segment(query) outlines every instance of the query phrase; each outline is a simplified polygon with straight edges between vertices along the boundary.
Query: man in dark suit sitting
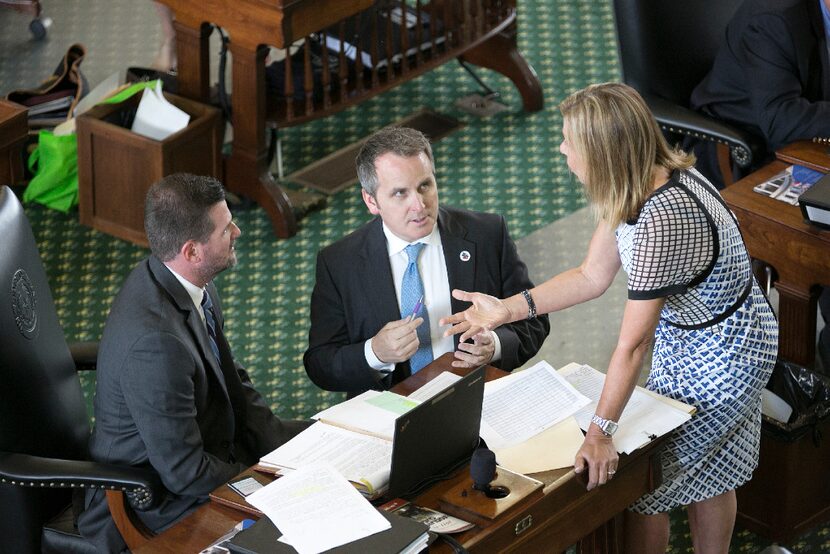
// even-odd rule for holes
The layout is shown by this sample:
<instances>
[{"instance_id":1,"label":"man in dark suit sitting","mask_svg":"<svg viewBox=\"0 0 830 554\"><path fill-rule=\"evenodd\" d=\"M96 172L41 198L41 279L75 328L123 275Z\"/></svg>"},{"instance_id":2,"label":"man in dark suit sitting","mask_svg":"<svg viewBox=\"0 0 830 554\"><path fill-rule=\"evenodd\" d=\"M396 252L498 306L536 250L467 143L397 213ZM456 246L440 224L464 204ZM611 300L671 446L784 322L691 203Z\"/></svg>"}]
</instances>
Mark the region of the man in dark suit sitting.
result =
<instances>
[{"instance_id":1,"label":"man in dark suit sitting","mask_svg":"<svg viewBox=\"0 0 830 554\"><path fill-rule=\"evenodd\" d=\"M176 173L153 185L146 196L145 228L152 253L131 272L113 303L100 344L94 412L97 421L89 443L93 461L154 468L167 491L153 509L137 514L150 529L158 532L207 499L209 493L307 426L307 422L278 420L254 388L245 371L237 365L224 336L220 300L212 278L236 263L235 242L241 233L229 213L222 184L211 178ZM110 516L103 490L87 493L87 508L79 517L79 530L102 552L118 552L126 547Z\"/></svg>"},{"instance_id":2,"label":"man in dark suit sitting","mask_svg":"<svg viewBox=\"0 0 830 554\"><path fill-rule=\"evenodd\" d=\"M830 62L827 49L828 17L830 0L746 0L737 11L727 27L723 44L718 52L711 70L694 90L690 100L691 107L752 132L764 139L767 157L760 156L758 168L779 148L794 141L830 136ZM701 171L722 189L723 183L718 166L714 143L702 141L694 145Z\"/></svg>"},{"instance_id":3,"label":"man in dark suit sitting","mask_svg":"<svg viewBox=\"0 0 830 554\"><path fill-rule=\"evenodd\" d=\"M809 140L817 137L830 140L830 52L828 48L830 33L830 0L748 0L743 3L727 27L725 40L709 73L693 92L691 100L692 107L755 132L765 140L769 158L779 148L797 140ZM706 167L698 166L717 184L720 180L713 143L697 145L695 152ZM830 329L826 324L819 339L818 350L826 371L830 371ZM826 286L818 301L825 324L830 323L830 290Z\"/></svg>"},{"instance_id":4,"label":"man in dark suit sitting","mask_svg":"<svg viewBox=\"0 0 830 554\"><path fill-rule=\"evenodd\" d=\"M318 253L316 282L311 301L311 326L304 364L310 379L322 389L356 394L371 389L387 389L445 352L455 352L455 367L474 367L488 362L509 371L523 364L539 350L550 329L547 317L529 319L500 328L467 344L456 344L457 337L444 337L438 320L463 308L465 304L451 297L451 289L484 290L493 295L515 294L533 286L501 216L439 206L432 151L427 137L414 129L388 128L375 133L367 140L356 159L364 203L377 218Z\"/></svg>"}]
</instances>

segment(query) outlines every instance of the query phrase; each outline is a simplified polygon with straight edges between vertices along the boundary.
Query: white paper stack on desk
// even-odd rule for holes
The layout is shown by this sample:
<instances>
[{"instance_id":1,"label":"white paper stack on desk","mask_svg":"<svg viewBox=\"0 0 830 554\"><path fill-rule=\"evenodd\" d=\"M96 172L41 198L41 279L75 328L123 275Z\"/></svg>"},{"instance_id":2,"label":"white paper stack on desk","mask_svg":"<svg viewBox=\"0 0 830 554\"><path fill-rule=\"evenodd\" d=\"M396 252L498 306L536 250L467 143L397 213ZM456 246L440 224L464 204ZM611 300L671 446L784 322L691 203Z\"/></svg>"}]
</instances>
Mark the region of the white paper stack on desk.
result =
<instances>
[{"instance_id":1,"label":"white paper stack on desk","mask_svg":"<svg viewBox=\"0 0 830 554\"><path fill-rule=\"evenodd\" d=\"M414 520L379 512L354 490L335 468L325 463L314 463L306 466L289 475L275 481L248 496L246 500L267 516L233 538L229 545L231 552L242 554L261 554L298 552L302 554L315 554L328 551L350 553L361 552L388 552L417 553L427 547L427 526Z\"/></svg>"},{"instance_id":2,"label":"white paper stack on desk","mask_svg":"<svg viewBox=\"0 0 830 554\"><path fill-rule=\"evenodd\" d=\"M583 430L587 431L604 383L605 375L587 365L571 363L557 371L543 361L532 367L486 384L481 434L496 454L498 464L517 473L535 473L572 466L576 454L584 439ZM695 409L691 406L659 395L637 386L619 421L619 429L613 438L618 452L628 454L681 425L690 418Z\"/></svg>"},{"instance_id":3,"label":"white paper stack on desk","mask_svg":"<svg viewBox=\"0 0 830 554\"><path fill-rule=\"evenodd\" d=\"M557 372L545 361L532 367L485 384L480 434L495 453L499 465L518 473L534 473L571 466L583 439L582 430L587 430L606 376L587 365L571 363ZM387 490L391 469L395 422L398 417L459 380L458 376L445 372L407 398L388 391L370 391L318 413L315 424L260 460L259 468L283 474L320 461L330 463L365 496L371 499L379 497ZM629 453L687 422L694 411L693 407L637 387L623 412L614 441L619 453Z\"/></svg>"},{"instance_id":4,"label":"white paper stack on desk","mask_svg":"<svg viewBox=\"0 0 830 554\"><path fill-rule=\"evenodd\" d=\"M653 440L672 431L690 419L696 410L693 406L655 393L641 387L636 386L620 418L618 431L614 434L613 441L619 453L629 454ZM593 401L574 415L582 429L587 431L605 380L606 375L584 364L571 363L559 370L560 374Z\"/></svg>"},{"instance_id":5,"label":"white paper stack on desk","mask_svg":"<svg viewBox=\"0 0 830 554\"><path fill-rule=\"evenodd\" d=\"M258 467L282 473L320 461L328 462L357 487L367 497L374 498L382 494L388 485L390 473L395 420L400 415L417 406L419 402L388 391L368 391L360 395L316 414L313 418L318 420L313 425L261 459Z\"/></svg>"}]
</instances>

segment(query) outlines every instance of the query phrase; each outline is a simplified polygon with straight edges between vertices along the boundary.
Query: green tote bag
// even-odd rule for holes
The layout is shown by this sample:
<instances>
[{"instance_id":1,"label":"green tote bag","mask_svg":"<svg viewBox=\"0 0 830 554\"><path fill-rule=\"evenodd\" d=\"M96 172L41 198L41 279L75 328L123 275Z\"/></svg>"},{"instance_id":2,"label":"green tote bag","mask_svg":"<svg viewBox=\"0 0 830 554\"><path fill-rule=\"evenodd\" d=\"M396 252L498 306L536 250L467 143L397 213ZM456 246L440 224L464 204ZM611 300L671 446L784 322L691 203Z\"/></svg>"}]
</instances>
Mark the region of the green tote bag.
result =
<instances>
[{"instance_id":1,"label":"green tote bag","mask_svg":"<svg viewBox=\"0 0 830 554\"><path fill-rule=\"evenodd\" d=\"M74 133L62 136L55 136L50 130L40 130L38 146L29 157L28 165L34 176L29 183L23 194L24 201L34 201L65 213L78 204L78 176L77 153L77 139Z\"/></svg>"}]
</instances>

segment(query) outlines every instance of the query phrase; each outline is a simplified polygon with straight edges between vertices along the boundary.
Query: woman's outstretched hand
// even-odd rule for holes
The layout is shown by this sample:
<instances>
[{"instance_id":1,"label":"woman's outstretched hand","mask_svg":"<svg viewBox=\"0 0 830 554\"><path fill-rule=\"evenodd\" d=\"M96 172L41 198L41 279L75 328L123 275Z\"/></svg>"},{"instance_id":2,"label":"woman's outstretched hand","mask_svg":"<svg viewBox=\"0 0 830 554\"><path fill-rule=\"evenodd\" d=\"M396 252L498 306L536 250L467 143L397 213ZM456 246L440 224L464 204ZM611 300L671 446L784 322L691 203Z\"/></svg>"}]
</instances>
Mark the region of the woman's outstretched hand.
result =
<instances>
[{"instance_id":1,"label":"woman's outstretched hand","mask_svg":"<svg viewBox=\"0 0 830 554\"><path fill-rule=\"evenodd\" d=\"M440 325L453 325L443 333L447 336L462 333L459 342L463 342L483 332L489 331L501 325L510 321L510 313L503 301L494 297L480 293L471 293L456 289L451 292L453 297L459 300L473 303L471 307L461 312L455 313L438 321Z\"/></svg>"}]
</instances>

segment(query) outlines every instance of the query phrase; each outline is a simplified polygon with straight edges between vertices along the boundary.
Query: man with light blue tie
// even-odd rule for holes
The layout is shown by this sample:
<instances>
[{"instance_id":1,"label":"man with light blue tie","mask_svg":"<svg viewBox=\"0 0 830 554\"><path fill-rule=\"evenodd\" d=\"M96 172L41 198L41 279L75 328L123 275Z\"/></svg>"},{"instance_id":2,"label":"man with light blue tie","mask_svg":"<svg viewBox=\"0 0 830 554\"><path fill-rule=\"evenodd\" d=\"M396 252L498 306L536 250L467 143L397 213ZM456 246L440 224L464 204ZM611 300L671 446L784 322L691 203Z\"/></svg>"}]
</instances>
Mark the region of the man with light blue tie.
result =
<instances>
[{"instance_id":1,"label":"man with light blue tie","mask_svg":"<svg viewBox=\"0 0 830 554\"><path fill-rule=\"evenodd\" d=\"M488 363L509 371L522 365L539 350L550 329L547 317L531 317L477 338L474 342L458 344L455 337L445 337L438 321L466 304L452 298L451 291L471 283L486 288L490 294L514 294L533 287L501 216L439 206L432 151L426 136L411 128L386 128L368 137L356 159L364 202L375 219L321 251L317 259L316 282L311 301L311 327L304 362L309 377L322 389L357 394L369 389L387 389L446 352L454 352L456 367L475 367Z\"/></svg>"}]
</instances>

